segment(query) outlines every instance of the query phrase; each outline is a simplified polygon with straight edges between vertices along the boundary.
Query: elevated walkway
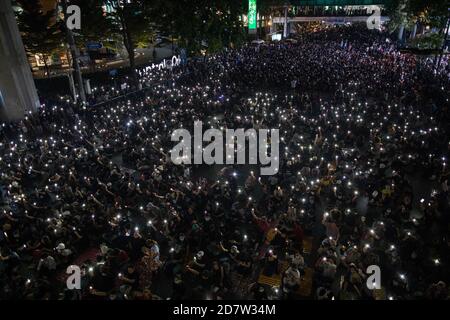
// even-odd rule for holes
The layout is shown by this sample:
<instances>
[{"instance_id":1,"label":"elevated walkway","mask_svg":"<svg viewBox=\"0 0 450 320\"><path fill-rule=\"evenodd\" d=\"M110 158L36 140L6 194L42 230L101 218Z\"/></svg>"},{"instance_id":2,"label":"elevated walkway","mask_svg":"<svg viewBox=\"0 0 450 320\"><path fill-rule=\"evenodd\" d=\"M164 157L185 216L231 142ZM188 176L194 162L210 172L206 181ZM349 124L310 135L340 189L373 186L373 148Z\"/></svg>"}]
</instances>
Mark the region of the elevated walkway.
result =
<instances>
[{"instance_id":1,"label":"elevated walkway","mask_svg":"<svg viewBox=\"0 0 450 320\"><path fill-rule=\"evenodd\" d=\"M319 21L321 22L333 24L341 24L359 22L366 22L369 17L369 15L365 16L313 16L305 17L306 16L299 17L288 17L287 21L288 23L311 22ZM285 18L283 17L272 17L272 24L284 24ZM389 18L386 16L381 16L380 18L382 23L389 21Z\"/></svg>"}]
</instances>

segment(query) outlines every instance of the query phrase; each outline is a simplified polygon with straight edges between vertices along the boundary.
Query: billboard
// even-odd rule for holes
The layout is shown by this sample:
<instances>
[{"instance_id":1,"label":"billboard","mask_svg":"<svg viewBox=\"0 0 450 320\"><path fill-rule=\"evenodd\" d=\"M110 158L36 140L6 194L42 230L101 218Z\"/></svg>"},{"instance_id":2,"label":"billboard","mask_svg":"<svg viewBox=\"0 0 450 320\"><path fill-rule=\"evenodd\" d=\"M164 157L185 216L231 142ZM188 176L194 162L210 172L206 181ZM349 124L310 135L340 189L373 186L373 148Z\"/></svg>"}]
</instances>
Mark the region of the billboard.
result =
<instances>
[{"instance_id":1,"label":"billboard","mask_svg":"<svg viewBox=\"0 0 450 320\"><path fill-rule=\"evenodd\" d=\"M248 19L248 26L249 30L253 30L257 28L257 7L256 0L249 0Z\"/></svg>"}]
</instances>

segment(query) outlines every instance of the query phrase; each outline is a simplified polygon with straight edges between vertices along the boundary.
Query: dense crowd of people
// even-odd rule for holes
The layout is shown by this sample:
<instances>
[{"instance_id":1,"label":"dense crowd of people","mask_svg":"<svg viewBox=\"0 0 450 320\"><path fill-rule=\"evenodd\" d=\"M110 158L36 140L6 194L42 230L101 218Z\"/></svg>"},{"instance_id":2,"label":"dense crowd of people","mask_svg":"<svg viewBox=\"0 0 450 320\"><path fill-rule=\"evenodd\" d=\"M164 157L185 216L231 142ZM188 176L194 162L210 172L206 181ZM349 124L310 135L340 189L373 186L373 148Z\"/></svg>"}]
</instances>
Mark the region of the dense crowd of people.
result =
<instances>
[{"instance_id":1,"label":"dense crowd of people","mask_svg":"<svg viewBox=\"0 0 450 320\"><path fill-rule=\"evenodd\" d=\"M450 149L449 120L449 67L435 71L429 60L399 53L386 34L356 26L342 26L300 35L295 40L231 49L170 69L141 72L139 91L135 92L130 79L122 79L121 91L131 87L127 96L111 100L106 97L118 90L99 83L90 98L91 103L105 102L95 107L73 103L64 99L44 106L18 123L4 123L1 128L0 299L212 299L447 299L450 263L448 158ZM191 129L197 119L214 128L280 128L280 171L274 176L260 176L255 165L174 165L170 159L171 131L180 128ZM81 290L68 290L66 268L77 264L81 269ZM382 290L370 290L366 284L368 266L380 267ZM258 280L262 277L280 278L279 285L272 287ZM312 281L310 291L305 289L307 281Z\"/></svg>"}]
</instances>

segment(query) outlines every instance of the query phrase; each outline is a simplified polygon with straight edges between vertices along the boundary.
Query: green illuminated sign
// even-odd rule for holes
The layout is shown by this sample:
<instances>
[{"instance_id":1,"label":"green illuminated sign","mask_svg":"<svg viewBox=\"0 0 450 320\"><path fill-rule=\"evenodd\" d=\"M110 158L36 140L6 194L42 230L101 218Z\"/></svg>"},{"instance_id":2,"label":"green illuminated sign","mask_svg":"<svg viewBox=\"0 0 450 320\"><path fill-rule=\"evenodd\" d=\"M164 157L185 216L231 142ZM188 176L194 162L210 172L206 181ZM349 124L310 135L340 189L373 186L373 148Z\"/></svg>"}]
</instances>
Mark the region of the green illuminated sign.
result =
<instances>
[{"instance_id":1,"label":"green illuminated sign","mask_svg":"<svg viewBox=\"0 0 450 320\"><path fill-rule=\"evenodd\" d=\"M256 0L249 0L248 20L248 25L249 29L256 29L257 27L257 11Z\"/></svg>"}]
</instances>

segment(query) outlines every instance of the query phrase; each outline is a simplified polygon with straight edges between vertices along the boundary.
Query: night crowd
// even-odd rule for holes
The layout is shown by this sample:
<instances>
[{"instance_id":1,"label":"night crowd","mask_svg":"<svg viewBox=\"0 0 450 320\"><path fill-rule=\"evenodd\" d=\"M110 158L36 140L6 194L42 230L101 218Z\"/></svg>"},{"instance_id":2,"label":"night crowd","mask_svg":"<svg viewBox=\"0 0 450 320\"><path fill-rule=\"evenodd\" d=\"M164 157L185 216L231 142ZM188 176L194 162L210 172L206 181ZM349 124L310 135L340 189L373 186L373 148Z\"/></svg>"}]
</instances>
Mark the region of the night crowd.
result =
<instances>
[{"instance_id":1,"label":"night crowd","mask_svg":"<svg viewBox=\"0 0 450 320\"><path fill-rule=\"evenodd\" d=\"M99 83L89 100L98 106L75 104L63 97L52 102L44 101L42 108L18 123L2 123L0 150L1 186L0 217L0 299L336 299L448 299L450 251L448 160L450 148L449 117L450 67L444 59L439 70L434 70L433 58L400 54L388 34L358 26L327 27L316 32L298 35L295 40L247 46L189 61L185 66L139 73L139 91L111 101L107 98L121 89ZM258 165L174 165L170 159L171 131L180 128L192 129L195 120L201 120L210 128L280 128L280 171L274 176L259 176ZM68 290L66 268L72 264L81 267L81 290ZM369 290L367 266L380 266L382 290ZM280 279L276 287L258 280L262 277ZM134 88L131 79L122 78L122 89Z\"/></svg>"}]
</instances>

